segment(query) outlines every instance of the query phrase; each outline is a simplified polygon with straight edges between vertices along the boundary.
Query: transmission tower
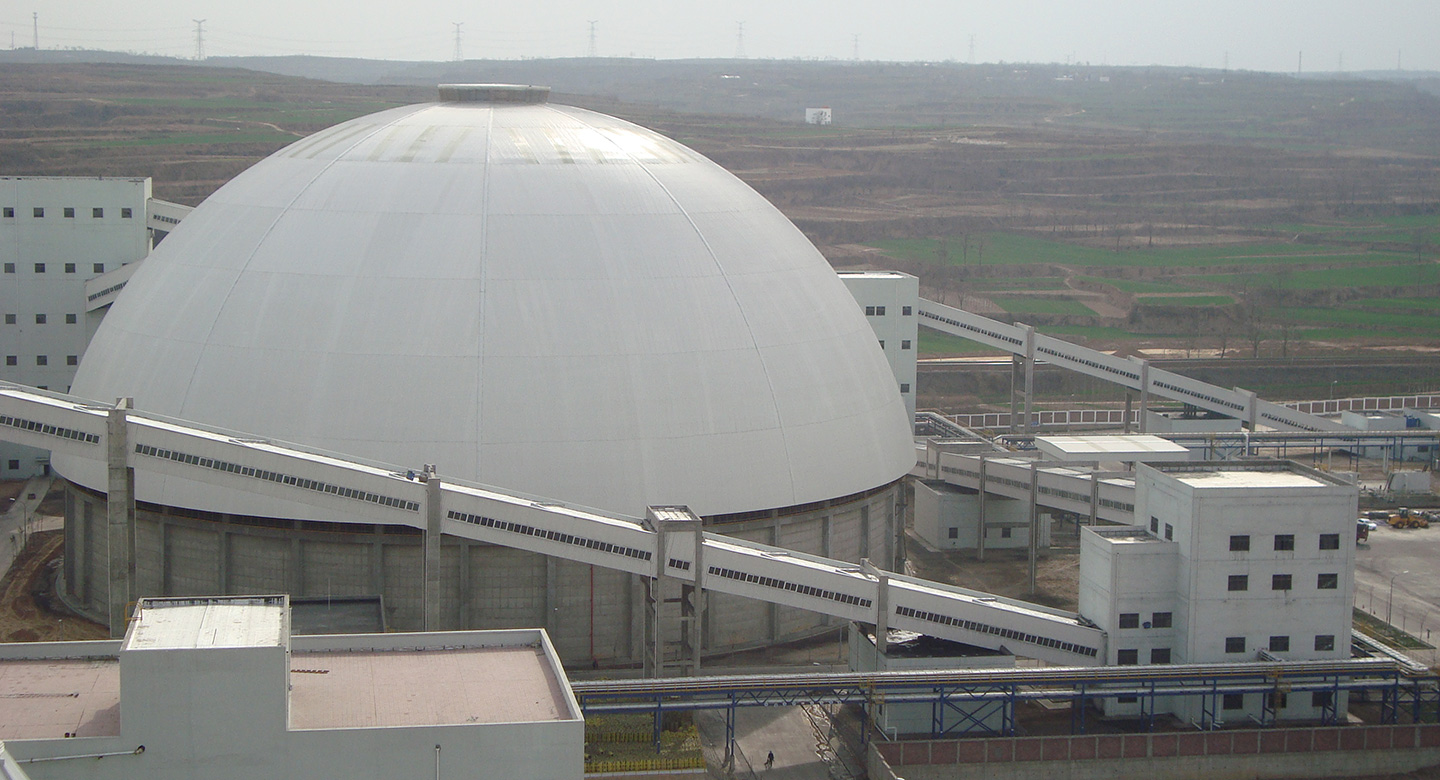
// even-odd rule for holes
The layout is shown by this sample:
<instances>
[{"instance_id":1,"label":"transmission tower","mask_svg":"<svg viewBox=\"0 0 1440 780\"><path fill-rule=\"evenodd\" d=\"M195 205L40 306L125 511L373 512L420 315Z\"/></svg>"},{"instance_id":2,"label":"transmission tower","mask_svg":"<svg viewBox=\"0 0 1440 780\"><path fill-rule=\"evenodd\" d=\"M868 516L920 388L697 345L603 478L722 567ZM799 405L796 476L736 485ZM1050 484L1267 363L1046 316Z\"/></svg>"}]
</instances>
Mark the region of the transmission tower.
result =
<instances>
[{"instance_id":1,"label":"transmission tower","mask_svg":"<svg viewBox=\"0 0 1440 780\"><path fill-rule=\"evenodd\" d=\"M588 20L589 30L589 37L588 58L596 58L598 55L596 31L598 20Z\"/></svg>"},{"instance_id":2,"label":"transmission tower","mask_svg":"<svg viewBox=\"0 0 1440 780\"><path fill-rule=\"evenodd\" d=\"M975 36L971 34L968 41L969 46L968 55L969 63L973 65L976 61L975 56Z\"/></svg>"},{"instance_id":3,"label":"transmission tower","mask_svg":"<svg viewBox=\"0 0 1440 780\"><path fill-rule=\"evenodd\" d=\"M206 20L202 19L192 20L195 24L195 61L203 61L205 58L203 36L203 25Z\"/></svg>"},{"instance_id":4,"label":"transmission tower","mask_svg":"<svg viewBox=\"0 0 1440 780\"><path fill-rule=\"evenodd\" d=\"M464 22L452 22L454 29L454 44L453 61L458 62L463 61L462 38L461 28Z\"/></svg>"},{"instance_id":5,"label":"transmission tower","mask_svg":"<svg viewBox=\"0 0 1440 780\"><path fill-rule=\"evenodd\" d=\"M33 36L33 41L34 49L38 52L39 48L38 27L38 12L32 12Z\"/></svg>"},{"instance_id":6,"label":"transmission tower","mask_svg":"<svg viewBox=\"0 0 1440 780\"><path fill-rule=\"evenodd\" d=\"M736 59L742 59L746 58L744 40L744 31L745 21L737 22L737 40L735 56Z\"/></svg>"},{"instance_id":7,"label":"transmission tower","mask_svg":"<svg viewBox=\"0 0 1440 780\"><path fill-rule=\"evenodd\" d=\"M855 33L852 37L852 60L856 61L860 61L859 44L860 35Z\"/></svg>"}]
</instances>

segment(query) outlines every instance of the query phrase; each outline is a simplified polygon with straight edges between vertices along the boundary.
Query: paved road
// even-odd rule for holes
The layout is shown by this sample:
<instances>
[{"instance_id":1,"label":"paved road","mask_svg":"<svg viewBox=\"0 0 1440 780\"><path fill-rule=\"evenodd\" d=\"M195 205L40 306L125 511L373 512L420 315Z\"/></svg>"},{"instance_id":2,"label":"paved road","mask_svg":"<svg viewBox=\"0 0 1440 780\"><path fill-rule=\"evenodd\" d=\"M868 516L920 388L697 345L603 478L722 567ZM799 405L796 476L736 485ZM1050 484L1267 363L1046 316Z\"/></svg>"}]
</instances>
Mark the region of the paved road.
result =
<instances>
[{"instance_id":1,"label":"paved road","mask_svg":"<svg viewBox=\"0 0 1440 780\"><path fill-rule=\"evenodd\" d=\"M27 482L16 499L0 515L0 576L7 572L14 558L23 545L25 535L40 530L46 530L55 525L53 521L42 524L37 513L38 507L50 488L53 477L36 477Z\"/></svg>"},{"instance_id":2,"label":"paved road","mask_svg":"<svg viewBox=\"0 0 1440 780\"><path fill-rule=\"evenodd\" d=\"M1355 605L1359 608L1384 620L1388 604L1392 624L1430 643L1440 645L1440 564L1440 523L1428 529L1395 529L1382 524L1370 536L1368 544L1361 545L1357 552ZM1409 653L1419 661L1432 666L1440 662L1440 651L1424 650ZM1393 601L1390 595L1393 577Z\"/></svg>"}]
</instances>

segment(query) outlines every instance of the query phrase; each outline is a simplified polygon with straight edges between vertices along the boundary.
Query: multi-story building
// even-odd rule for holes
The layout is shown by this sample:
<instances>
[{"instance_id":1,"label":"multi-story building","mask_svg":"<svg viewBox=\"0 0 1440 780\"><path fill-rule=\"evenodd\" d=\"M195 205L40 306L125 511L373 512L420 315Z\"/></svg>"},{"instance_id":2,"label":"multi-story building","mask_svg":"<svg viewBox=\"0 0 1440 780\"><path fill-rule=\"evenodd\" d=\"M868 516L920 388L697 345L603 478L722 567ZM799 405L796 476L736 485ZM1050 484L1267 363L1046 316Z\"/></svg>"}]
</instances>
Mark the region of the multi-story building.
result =
<instances>
[{"instance_id":1,"label":"multi-story building","mask_svg":"<svg viewBox=\"0 0 1440 780\"><path fill-rule=\"evenodd\" d=\"M1291 462L1176 463L1137 467L1136 526L1085 528L1081 550L1080 613L1108 632L1106 664L1218 663L1280 659L1292 661L1348 658L1355 546L1354 521L1358 494L1355 485ZM1217 697L1179 696L1156 702L1156 709L1190 722L1262 719L1267 712L1280 719L1321 719L1344 710L1344 694L1318 690L1294 695L1225 692ZM1106 714L1138 714L1141 701L1119 697L1104 701Z\"/></svg>"},{"instance_id":2,"label":"multi-story building","mask_svg":"<svg viewBox=\"0 0 1440 780\"><path fill-rule=\"evenodd\" d=\"M146 257L152 244L147 226L147 205L151 197L151 181L147 178L0 177L0 312L4 315L0 323L0 379L62 392L68 391L80 360L104 312L87 305L86 282ZM0 443L0 478L18 478L48 470L48 452Z\"/></svg>"},{"instance_id":3,"label":"multi-story building","mask_svg":"<svg viewBox=\"0 0 1440 780\"><path fill-rule=\"evenodd\" d=\"M839 275L864 312L894 373L911 420L916 411L915 390L917 371L919 286L917 277L898 271L840 273Z\"/></svg>"}]
</instances>

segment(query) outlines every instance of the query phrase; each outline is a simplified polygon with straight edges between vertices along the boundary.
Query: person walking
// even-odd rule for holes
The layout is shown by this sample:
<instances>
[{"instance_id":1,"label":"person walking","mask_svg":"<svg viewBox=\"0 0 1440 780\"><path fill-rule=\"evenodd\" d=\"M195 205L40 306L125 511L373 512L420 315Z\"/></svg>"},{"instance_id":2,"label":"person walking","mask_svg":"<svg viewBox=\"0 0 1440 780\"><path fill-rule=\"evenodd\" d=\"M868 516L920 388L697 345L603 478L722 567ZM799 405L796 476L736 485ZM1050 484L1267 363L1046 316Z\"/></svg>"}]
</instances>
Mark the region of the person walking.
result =
<instances>
[{"instance_id":1,"label":"person walking","mask_svg":"<svg viewBox=\"0 0 1440 780\"><path fill-rule=\"evenodd\" d=\"M769 751L764 765L766 770L772 769L775 759L773 751Z\"/></svg>"}]
</instances>

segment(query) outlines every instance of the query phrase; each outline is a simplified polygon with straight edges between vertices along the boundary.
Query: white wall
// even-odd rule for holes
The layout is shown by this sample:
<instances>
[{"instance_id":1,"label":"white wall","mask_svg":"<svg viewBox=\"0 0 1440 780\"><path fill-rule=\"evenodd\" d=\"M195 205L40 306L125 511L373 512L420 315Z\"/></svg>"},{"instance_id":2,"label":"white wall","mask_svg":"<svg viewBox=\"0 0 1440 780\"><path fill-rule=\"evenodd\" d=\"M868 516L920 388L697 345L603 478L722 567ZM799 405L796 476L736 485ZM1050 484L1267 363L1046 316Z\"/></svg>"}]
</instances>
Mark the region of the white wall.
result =
<instances>
[{"instance_id":1,"label":"white wall","mask_svg":"<svg viewBox=\"0 0 1440 780\"><path fill-rule=\"evenodd\" d=\"M840 277L863 310L880 343L900 387L911 420L915 419L916 359L918 347L918 311L919 291L918 278L906 273L888 272L840 273Z\"/></svg>"},{"instance_id":2,"label":"white wall","mask_svg":"<svg viewBox=\"0 0 1440 780\"><path fill-rule=\"evenodd\" d=\"M145 214L152 187L148 178L0 177L0 274L0 364L0 378L66 393L95 326L87 320L84 281L146 257L150 248ZM47 452L0 442L0 477L15 478L40 473L49 457Z\"/></svg>"}]
</instances>

